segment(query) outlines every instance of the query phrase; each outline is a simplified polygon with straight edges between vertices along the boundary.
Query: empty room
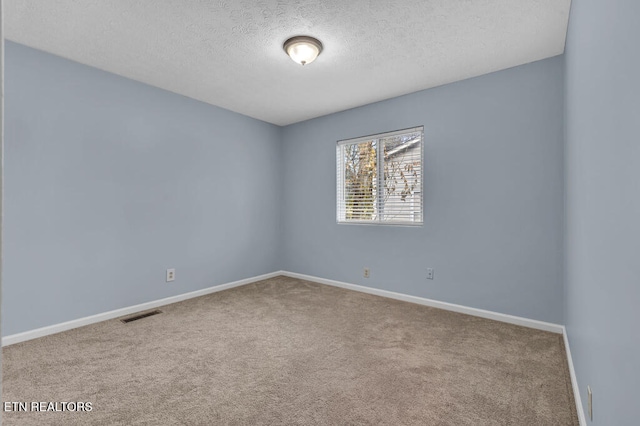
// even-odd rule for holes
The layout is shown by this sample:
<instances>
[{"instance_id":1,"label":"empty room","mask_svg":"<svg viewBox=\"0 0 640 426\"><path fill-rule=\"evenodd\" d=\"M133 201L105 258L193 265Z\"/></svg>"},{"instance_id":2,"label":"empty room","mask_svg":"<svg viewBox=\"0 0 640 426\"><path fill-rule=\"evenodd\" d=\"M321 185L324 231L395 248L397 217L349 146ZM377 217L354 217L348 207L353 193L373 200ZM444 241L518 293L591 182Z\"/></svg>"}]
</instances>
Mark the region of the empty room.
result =
<instances>
[{"instance_id":1,"label":"empty room","mask_svg":"<svg viewBox=\"0 0 640 426\"><path fill-rule=\"evenodd\" d=\"M2 424L17 425L640 425L635 389L640 383L640 130L640 2L633 0L279 0L249 1L3 0L1 10L1 235Z\"/></svg>"}]
</instances>

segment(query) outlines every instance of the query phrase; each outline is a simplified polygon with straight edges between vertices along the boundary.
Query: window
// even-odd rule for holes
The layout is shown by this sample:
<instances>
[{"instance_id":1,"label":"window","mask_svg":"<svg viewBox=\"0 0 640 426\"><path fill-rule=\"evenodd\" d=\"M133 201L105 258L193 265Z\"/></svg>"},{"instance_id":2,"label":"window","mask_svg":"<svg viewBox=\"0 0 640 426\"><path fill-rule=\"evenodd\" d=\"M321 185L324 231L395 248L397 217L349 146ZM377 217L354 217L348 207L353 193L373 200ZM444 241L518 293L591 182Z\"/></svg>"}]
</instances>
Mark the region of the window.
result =
<instances>
[{"instance_id":1,"label":"window","mask_svg":"<svg viewBox=\"0 0 640 426\"><path fill-rule=\"evenodd\" d=\"M337 223L347 223L397 225L419 225L423 224L422 189L423 126L414 128L337 142Z\"/></svg>"}]
</instances>

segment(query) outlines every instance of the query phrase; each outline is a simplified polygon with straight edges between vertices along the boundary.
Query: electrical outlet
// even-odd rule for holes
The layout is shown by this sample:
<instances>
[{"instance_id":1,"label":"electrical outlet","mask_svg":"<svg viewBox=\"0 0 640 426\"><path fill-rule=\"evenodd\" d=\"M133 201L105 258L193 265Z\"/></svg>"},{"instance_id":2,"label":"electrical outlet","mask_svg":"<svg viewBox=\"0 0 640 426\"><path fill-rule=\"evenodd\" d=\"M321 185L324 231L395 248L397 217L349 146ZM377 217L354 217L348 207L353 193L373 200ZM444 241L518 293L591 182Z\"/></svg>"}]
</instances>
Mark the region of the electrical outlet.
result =
<instances>
[{"instance_id":1,"label":"electrical outlet","mask_svg":"<svg viewBox=\"0 0 640 426\"><path fill-rule=\"evenodd\" d=\"M370 276L370 269L365 267L364 270L364 274L363 272L364 278L369 278Z\"/></svg>"},{"instance_id":2,"label":"electrical outlet","mask_svg":"<svg viewBox=\"0 0 640 426\"><path fill-rule=\"evenodd\" d=\"M171 269L167 269L166 272L166 282L171 282L175 280L175 269L173 268Z\"/></svg>"},{"instance_id":3,"label":"electrical outlet","mask_svg":"<svg viewBox=\"0 0 640 426\"><path fill-rule=\"evenodd\" d=\"M588 414L590 418L591 421L593 421L593 413L592 396L592 392L590 386L587 386L588 402Z\"/></svg>"},{"instance_id":4,"label":"electrical outlet","mask_svg":"<svg viewBox=\"0 0 640 426\"><path fill-rule=\"evenodd\" d=\"M427 268L427 279L433 280L434 278L434 269L432 268Z\"/></svg>"}]
</instances>

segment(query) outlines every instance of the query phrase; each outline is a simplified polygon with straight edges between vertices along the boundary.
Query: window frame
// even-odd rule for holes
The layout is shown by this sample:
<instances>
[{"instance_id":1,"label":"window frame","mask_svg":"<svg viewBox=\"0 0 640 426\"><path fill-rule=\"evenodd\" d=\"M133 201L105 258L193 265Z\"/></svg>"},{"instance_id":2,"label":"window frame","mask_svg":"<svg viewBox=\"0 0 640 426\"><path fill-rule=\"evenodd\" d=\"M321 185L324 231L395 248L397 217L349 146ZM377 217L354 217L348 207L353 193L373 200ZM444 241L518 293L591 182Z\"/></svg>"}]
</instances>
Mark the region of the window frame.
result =
<instances>
[{"instance_id":1,"label":"window frame","mask_svg":"<svg viewBox=\"0 0 640 426\"><path fill-rule=\"evenodd\" d=\"M340 225L362 225L385 226L416 227L424 226L424 126L421 125L402 129L353 138L338 140L336 146L336 223ZM379 183L384 183L384 146L381 142L386 138L403 135L410 133L420 133L420 159L419 192L418 200L420 204L420 221L389 221L383 220L384 212L380 217L375 220L353 220L341 219L341 213L344 215L344 207L341 211L340 201L345 207L345 190L344 192L345 174L344 159L340 160L343 145L349 145L358 144L370 141L375 141L377 153L376 176L376 204L384 197L384 186ZM378 210L377 204L374 208ZM381 145L383 148L379 149Z\"/></svg>"}]
</instances>

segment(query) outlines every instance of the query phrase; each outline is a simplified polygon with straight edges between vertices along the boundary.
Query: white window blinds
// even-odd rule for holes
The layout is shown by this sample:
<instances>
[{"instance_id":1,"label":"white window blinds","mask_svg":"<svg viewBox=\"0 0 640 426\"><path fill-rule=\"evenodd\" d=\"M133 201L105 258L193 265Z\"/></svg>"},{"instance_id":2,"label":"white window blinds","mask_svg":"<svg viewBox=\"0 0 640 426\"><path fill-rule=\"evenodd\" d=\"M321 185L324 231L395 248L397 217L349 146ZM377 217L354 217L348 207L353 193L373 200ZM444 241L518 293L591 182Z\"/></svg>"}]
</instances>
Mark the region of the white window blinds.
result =
<instances>
[{"instance_id":1,"label":"white window blinds","mask_svg":"<svg viewBox=\"0 0 640 426\"><path fill-rule=\"evenodd\" d=\"M403 225L419 225L423 224L422 187L423 140L423 126L354 139L345 140L337 142L337 223L349 223Z\"/></svg>"}]
</instances>

